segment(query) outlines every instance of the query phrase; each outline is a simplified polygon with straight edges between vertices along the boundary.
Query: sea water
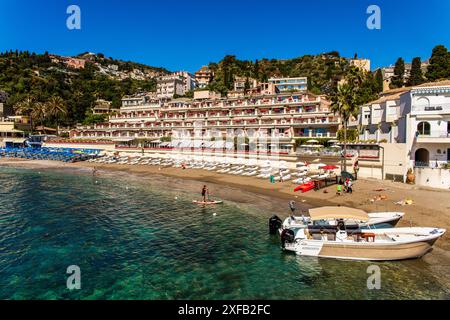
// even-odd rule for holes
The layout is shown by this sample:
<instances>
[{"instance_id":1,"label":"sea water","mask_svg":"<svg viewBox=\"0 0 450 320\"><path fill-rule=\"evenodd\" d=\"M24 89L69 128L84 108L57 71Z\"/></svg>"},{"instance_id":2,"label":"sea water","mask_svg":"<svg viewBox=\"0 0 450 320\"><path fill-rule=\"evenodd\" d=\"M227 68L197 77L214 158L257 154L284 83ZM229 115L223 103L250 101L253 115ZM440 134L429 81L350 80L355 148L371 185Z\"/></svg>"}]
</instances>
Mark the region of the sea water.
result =
<instances>
[{"instance_id":1,"label":"sea water","mask_svg":"<svg viewBox=\"0 0 450 320\"><path fill-rule=\"evenodd\" d=\"M369 290L367 284L369 262L357 262L301 257L281 252L277 238L268 234L268 218L274 213L257 205L251 205L253 199L247 195L247 203L232 202L226 199L222 205L203 207L191 203L198 193L188 188L177 188L172 179L155 176L150 179L139 179L124 175L104 175L93 177L87 173L7 168L0 168L0 299L437 299L449 299L450 293L422 260L401 262L377 263L381 271L381 289ZM78 266L80 270L81 289L69 291L67 283L69 266ZM226 194L227 190L224 186L221 193Z\"/></svg>"}]
</instances>

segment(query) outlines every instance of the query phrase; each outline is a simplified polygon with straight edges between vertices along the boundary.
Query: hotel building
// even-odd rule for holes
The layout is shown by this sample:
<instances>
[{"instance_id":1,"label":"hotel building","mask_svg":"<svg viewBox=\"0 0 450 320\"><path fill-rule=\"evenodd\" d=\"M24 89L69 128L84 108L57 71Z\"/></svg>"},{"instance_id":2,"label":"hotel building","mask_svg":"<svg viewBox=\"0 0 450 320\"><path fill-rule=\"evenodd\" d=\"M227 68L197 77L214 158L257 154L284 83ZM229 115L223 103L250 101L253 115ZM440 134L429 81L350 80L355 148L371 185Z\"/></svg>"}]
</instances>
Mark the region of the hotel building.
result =
<instances>
[{"instance_id":1,"label":"hotel building","mask_svg":"<svg viewBox=\"0 0 450 320\"><path fill-rule=\"evenodd\" d=\"M398 170L405 178L408 169L414 170L417 184L440 188L450 188L450 171L447 167L450 162L450 80L441 82L429 83L410 88L404 88L388 91L379 99L360 107L360 112L357 120L351 123L360 132L359 141L376 143L388 148L394 146L398 152L388 155L392 160L392 165L399 164Z\"/></svg>"},{"instance_id":2,"label":"hotel building","mask_svg":"<svg viewBox=\"0 0 450 320\"><path fill-rule=\"evenodd\" d=\"M245 136L251 138L276 139L287 144L292 144L294 138L335 138L340 125L339 118L330 111L330 103L325 96L318 96L304 92L299 92L247 97L248 98L219 98L213 95L196 95L197 99L181 99L163 100L147 99L143 96L137 97L125 97L122 101L122 106L118 114L109 116L109 122L88 127L79 127L71 133L72 138L109 139L119 141L128 141L137 139L156 140L162 137L170 137L177 138L181 136L200 137L204 138Z\"/></svg>"}]
</instances>

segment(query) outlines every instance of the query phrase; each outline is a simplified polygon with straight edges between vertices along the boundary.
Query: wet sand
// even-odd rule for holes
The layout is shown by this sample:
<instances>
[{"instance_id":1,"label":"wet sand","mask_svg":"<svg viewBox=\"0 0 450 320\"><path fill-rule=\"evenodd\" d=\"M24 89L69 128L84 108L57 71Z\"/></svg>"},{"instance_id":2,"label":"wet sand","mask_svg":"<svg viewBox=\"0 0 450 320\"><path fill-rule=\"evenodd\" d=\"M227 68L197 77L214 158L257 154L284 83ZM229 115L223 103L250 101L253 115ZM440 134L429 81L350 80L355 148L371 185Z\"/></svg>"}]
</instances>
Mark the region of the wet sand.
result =
<instances>
[{"instance_id":1,"label":"wet sand","mask_svg":"<svg viewBox=\"0 0 450 320\"><path fill-rule=\"evenodd\" d=\"M256 197L259 201L256 205L272 211L282 217L286 217L289 212L286 200L295 200L301 209L327 205L342 205L364 209L369 212L386 211L398 211L407 213L397 226L423 226L450 229L450 191L419 187L400 183L370 179L360 179L354 183L354 194L336 195L336 185L317 191L313 191L303 194L293 192L294 184L287 182L271 184L268 180L224 174L196 169L166 168L155 166L135 165L99 164L84 162L71 164L51 161L12 159L0 159L0 166L20 167L33 169L72 170L76 169L83 174L92 174L93 168L97 169L99 175L130 175L142 179L150 179L155 175L178 179L168 179L163 182L174 187L200 191L203 184L207 184L213 197L251 205L249 198L253 203ZM442 281L450 288L450 230L437 242L432 252L423 258L434 272L440 276ZM407 199L413 200L414 204L402 206L395 203Z\"/></svg>"}]
</instances>

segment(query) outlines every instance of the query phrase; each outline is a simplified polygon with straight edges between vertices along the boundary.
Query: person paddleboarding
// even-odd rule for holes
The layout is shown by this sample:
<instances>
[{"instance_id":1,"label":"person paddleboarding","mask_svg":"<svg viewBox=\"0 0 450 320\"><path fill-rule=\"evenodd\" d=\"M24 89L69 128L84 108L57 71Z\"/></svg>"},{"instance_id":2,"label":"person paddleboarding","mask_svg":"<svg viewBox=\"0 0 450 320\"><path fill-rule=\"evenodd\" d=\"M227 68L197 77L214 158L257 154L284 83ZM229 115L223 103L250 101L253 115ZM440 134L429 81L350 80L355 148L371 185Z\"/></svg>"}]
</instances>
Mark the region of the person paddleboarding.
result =
<instances>
[{"instance_id":1,"label":"person paddleboarding","mask_svg":"<svg viewBox=\"0 0 450 320\"><path fill-rule=\"evenodd\" d=\"M208 202L209 200L209 191L206 185L204 185L202 189L202 193L201 191L203 201L204 203ZM208 197L208 201L207 200Z\"/></svg>"}]
</instances>

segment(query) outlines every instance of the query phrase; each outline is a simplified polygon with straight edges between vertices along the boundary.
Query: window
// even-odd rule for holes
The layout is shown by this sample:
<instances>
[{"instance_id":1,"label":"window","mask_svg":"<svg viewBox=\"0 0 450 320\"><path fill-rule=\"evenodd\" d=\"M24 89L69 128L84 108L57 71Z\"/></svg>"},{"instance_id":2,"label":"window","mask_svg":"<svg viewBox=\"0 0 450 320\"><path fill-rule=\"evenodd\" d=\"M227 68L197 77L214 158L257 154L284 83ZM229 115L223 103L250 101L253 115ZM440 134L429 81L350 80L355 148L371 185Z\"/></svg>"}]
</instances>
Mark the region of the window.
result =
<instances>
[{"instance_id":1,"label":"window","mask_svg":"<svg viewBox=\"0 0 450 320\"><path fill-rule=\"evenodd\" d=\"M427 122L420 122L417 127L418 134L421 135L430 135L430 124Z\"/></svg>"}]
</instances>

